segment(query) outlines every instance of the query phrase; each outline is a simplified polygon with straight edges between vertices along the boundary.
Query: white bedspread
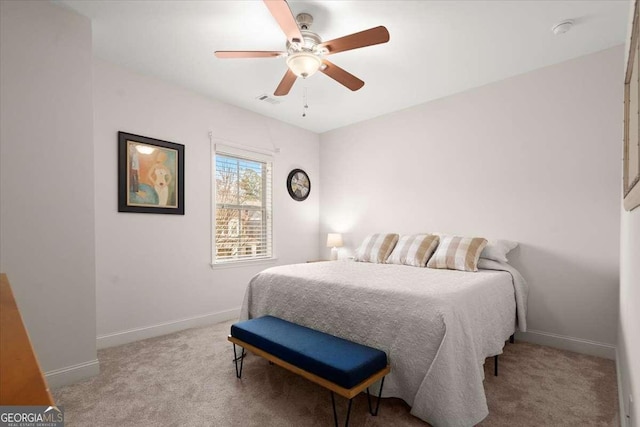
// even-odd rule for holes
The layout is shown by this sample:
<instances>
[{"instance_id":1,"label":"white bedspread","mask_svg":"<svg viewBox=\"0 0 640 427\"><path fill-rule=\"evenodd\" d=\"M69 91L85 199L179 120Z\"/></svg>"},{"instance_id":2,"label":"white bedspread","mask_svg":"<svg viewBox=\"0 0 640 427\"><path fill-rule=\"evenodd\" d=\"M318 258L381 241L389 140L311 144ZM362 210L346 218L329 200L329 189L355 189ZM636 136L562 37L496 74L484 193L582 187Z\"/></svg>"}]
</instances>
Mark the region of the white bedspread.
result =
<instances>
[{"instance_id":1,"label":"white bedspread","mask_svg":"<svg viewBox=\"0 0 640 427\"><path fill-rule=\"evenodd\" d=\"M436 426L472 426L486 417L488 412L483 386L484 358L501 353L505 342L515 329L517 302L518 327L526 331L526 284L518 272L508 265L481 259L481 271L474 273L404 266L343 261L288 265L267 269L255 276L248 285L241 313L242 320L268 314L386 351L392 369L385 381L383 397L399 397L410 405L412 414Z\"/></svg>"}]
</instances>

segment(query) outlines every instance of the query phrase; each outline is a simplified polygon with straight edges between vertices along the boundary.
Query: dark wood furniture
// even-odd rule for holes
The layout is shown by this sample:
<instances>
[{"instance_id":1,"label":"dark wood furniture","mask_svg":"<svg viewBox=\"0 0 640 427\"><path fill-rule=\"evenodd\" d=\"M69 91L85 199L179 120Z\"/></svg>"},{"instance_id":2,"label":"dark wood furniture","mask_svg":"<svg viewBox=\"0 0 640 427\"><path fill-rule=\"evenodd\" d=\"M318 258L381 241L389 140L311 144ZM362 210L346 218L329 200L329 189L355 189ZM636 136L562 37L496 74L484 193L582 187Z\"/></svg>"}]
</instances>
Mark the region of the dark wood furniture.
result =
<instances>
[{"instance_id":1,"label":"dark wood furniture","mask_svg":"<svg viewBox=\"0 0 640 427\"><path fill-rule=\"evenodd\" d=\"M0 405L5 406L30 405L45 405L54 406L54 402L32 346L6 275L3 272L0 276Z\"/></svg>"}]
</instances>

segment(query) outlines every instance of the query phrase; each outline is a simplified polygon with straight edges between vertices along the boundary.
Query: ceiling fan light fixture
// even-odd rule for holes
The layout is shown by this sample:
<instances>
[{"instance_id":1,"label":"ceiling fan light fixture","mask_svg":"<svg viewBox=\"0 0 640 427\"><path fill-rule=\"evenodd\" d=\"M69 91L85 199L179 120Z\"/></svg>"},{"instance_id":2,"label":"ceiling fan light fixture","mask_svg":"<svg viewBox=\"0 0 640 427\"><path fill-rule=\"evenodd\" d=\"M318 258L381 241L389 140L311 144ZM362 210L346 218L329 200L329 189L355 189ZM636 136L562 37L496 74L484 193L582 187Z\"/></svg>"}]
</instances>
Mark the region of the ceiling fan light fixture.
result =
<instances>
[{"instance_id":1,"label":"ceiling fan light fixture","mask_svg":"<svg viewBox=\"0 0 640 427\"><path fill-rule=\"evenodd\" d=\"M298 52L290 55L286 61L288 67L298 77L306 78L316 73L322 64L321 59L316 55L310 52Z\"/></svg>"}]
</instances>

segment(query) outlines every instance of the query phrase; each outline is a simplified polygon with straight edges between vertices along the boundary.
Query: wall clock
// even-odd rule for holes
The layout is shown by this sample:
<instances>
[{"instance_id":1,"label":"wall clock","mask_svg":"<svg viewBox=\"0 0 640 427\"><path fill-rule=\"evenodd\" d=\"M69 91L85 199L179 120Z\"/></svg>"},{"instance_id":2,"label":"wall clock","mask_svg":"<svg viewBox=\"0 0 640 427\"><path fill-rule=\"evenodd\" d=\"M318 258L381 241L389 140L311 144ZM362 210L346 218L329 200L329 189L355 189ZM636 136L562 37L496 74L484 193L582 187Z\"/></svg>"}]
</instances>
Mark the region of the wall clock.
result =
<instances>
[{"instance_id":1,"label":"wall clock","mask_svg":"<svg viewBox=\"0 0 640 427\"><path fill-rule=\"evenodd\" d=\"M293 169L289 174L287 180L287 189L290 195L294 200L299 201L303 201L309 196L311 185L310 180L306 172L301 169Z\"/></svg>"}]
</instances>

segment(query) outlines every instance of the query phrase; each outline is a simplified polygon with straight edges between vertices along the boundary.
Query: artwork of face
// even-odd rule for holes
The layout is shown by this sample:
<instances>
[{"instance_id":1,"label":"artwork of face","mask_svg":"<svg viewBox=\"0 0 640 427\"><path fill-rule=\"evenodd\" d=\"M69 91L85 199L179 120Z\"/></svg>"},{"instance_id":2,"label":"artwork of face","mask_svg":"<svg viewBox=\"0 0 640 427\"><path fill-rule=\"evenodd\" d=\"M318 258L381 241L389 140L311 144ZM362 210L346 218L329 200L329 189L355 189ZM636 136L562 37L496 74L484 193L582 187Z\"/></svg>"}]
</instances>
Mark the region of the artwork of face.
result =
<instances>
[{"instance_id":1,"label":"artwork of face","mask_svg":"<svg viewBox=\"0 0 640 427\"><path fill-rule=\"evenodd\" d=\"M128 183L128 205L137 206L176 207L177 193L176 179L177 165L177 154L176 150L130 141L128 141L128 162L129 166Z\"/></svg>"}]
</instances>

